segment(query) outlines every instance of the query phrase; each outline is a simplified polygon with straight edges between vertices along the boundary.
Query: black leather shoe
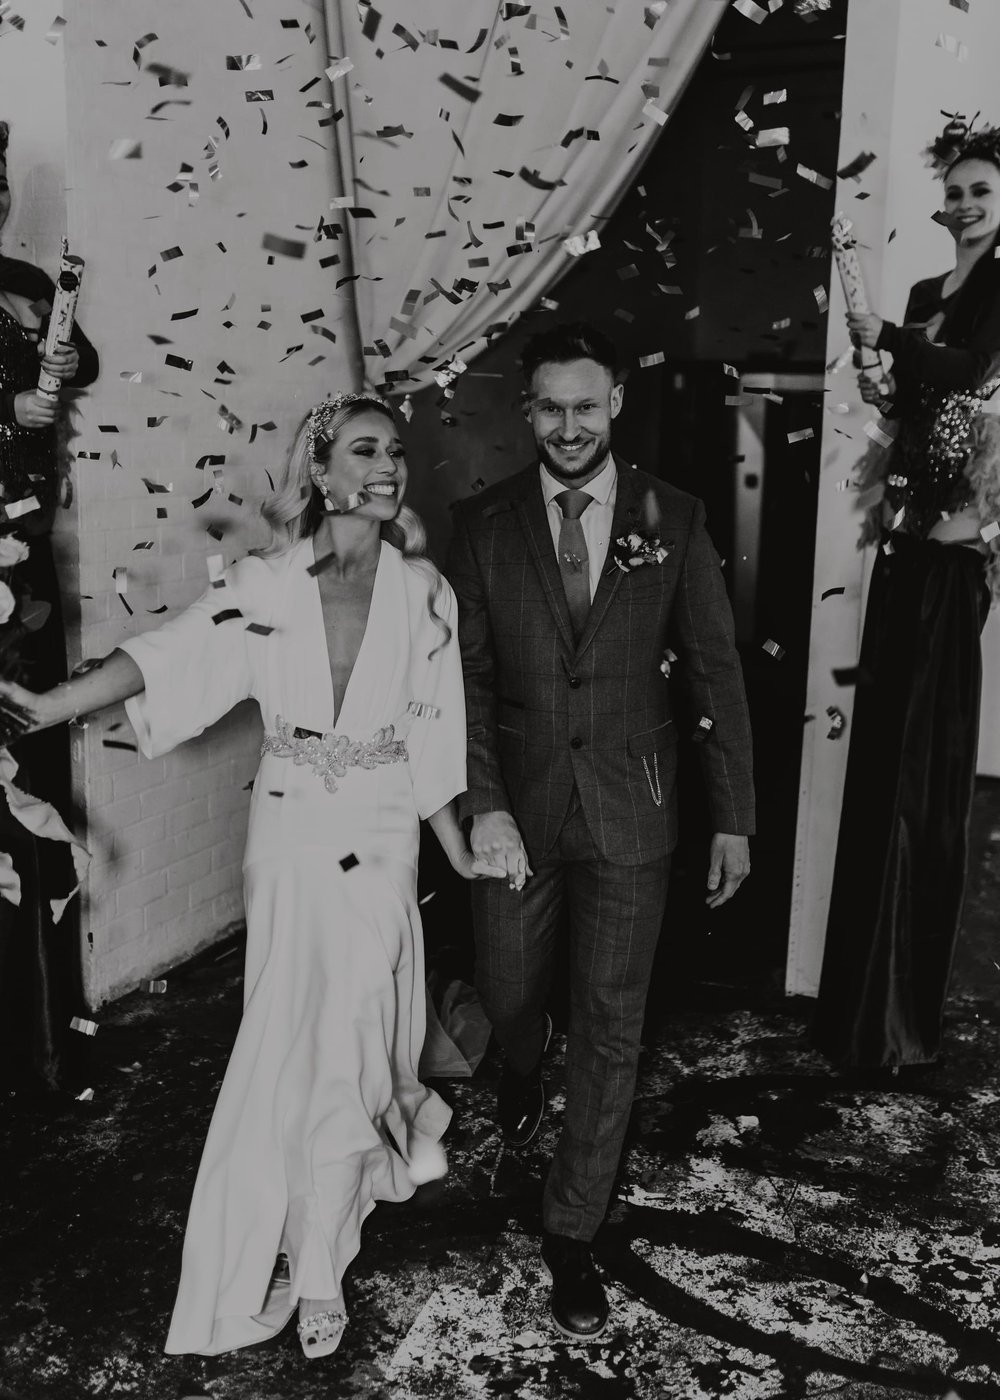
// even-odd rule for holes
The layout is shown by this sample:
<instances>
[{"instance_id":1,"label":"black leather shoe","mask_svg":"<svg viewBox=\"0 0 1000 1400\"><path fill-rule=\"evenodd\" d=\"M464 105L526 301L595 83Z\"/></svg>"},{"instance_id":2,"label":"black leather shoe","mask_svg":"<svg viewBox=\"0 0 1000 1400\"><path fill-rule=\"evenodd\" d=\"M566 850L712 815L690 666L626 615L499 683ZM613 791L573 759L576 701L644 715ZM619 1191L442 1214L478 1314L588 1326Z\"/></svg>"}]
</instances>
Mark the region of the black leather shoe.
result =
<instances>
[{"instance_id":1,"label":"black leather shoe","mask_svg":"<svg viewBox=\"0 0 1000 1400\"><path fill-rule=\"evenodd\" d=\"M587 1242L544 1232L541 1251L543 1267L553 1283L550 1304L553 1323L564 1336L577 1341L592 1341L603 1335L609 1324L609 1306L604 1289L593 1263L590 1246Z\"/></svg>"},{"instance_id":2,"label":"black leather shoe","mask_svg":"<svg viewBox=\"0 0 1000 1400\"><path fill-rule=\"evenodd\" d=\"M507 1064L503 1068L498 1089L498 1116L503 1138L507 1145L520 1148L529 1144L538 1133L543 1116L546 1102L545 1088L541 1075L541 1056L535 1068L529 1075L520 1075ZM546 1012L545 1021L545 1036L542 1053L547 1049L552 1032L552 1018Z\"/></svg>"}]
</instances>

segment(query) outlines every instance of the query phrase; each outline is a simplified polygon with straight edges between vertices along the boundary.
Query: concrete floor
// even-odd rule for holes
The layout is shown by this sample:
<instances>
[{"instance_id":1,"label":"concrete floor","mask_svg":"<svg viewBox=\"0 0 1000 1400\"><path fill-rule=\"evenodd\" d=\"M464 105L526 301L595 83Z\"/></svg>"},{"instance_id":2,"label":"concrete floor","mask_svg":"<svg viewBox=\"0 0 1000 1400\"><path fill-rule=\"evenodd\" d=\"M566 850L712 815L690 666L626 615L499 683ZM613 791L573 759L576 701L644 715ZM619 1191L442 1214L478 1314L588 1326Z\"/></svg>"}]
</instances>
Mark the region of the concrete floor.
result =
<instances>
[{"instance_id":1,"label":"concrete floor","mask_svg":"<svg viewBox=\"0 0 1000 1400\"><path fill-rule=\"evenodd\" d=\"M598 1251L613 1301L614 1327L602 1342L580 1347L559 1339L550 1328L536 1250L541 1172L555 1140L559 1114L559 1041L551 1058L552 1105L541 1141L522 1156L503 1151L491 1116L498 1063L490 1056L475 1079L442 1086L456 1110L449 1177L402 1207L379 1207L366 1225L363 1252L347 1278L352 1319L341 1351L326 1361L306 1363L291 1330L258 1349L213 1359L164 1357L162 1350L193 1174L240 1010L239 957L234 954L170 978L166 996L134 995L105 1010L93 1048L93 1101L53 1104L11 1099L1 1132L17 1188L0 1221L6 1279L0 1319L1 1379L20 1400L78 1400L85 1396L138 1396L145 1400L325 1400L374 1395L388 1400L583 1397L605 1400L940 1397L993 1400L1000 1395L1000 1173L997 1169L1000 991L996 929L1000 895L1000 784L987 783L977 793L973 875L941 1066L892 1088L839 1080L803 1043L808 1007L756 989L685 984L668 1009L653 1008L626 1161Z\"/></svg>"}]
</instances>

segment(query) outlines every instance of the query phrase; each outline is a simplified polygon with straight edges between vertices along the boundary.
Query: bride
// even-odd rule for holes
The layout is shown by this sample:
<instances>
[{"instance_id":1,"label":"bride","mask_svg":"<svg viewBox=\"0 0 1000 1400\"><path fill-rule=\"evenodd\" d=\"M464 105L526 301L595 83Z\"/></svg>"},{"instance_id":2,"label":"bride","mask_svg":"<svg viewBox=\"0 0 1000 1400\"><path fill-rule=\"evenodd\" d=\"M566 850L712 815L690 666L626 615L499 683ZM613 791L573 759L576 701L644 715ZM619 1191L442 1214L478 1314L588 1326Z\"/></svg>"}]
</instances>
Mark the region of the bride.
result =
<instances>
[{"instance_id":1,"label":"bride","mask_svg":"<svg viewBox=\"0 0 1000 1400\"><path fill-rule=\"evenodd\" d=\"M447 1168L441 1141L451 1110L416 1078L425 1022L422 940L416 896L418 819L428 819L454 868L466 878L506 873L474 861L458 825L453 800L466 786L466 723L453 591L423 554L424 528L402 501L408 475L390 407L374 394L341 393L311 410L296 436L283 481L263 510L274 535L269 547L236 563L193 605L158 629L127 640L95 669L40 695L0 682L0 699L39 730L123 700L143 754L156 757L201 732L247 696L259 703L266 731L252 797L244 869L247 939L243 1017L209 1129L188 1219L180 1284L165 1350L214 1354L268 1339L298 1310L300 1342L309 1358L333 1352L345 1329L342 1276L359 1249L361 1224L378 1200L400 1201Z\"/></svg>"}]
</instances>

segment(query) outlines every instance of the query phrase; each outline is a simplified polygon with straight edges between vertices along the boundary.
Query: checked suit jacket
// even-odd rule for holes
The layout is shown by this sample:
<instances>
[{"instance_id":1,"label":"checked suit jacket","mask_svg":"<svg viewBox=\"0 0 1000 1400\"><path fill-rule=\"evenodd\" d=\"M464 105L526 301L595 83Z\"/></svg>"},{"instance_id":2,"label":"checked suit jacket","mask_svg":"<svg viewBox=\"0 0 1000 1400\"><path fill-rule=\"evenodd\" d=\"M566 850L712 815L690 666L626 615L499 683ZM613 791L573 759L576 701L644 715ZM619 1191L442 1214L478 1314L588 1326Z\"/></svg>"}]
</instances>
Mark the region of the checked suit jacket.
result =
<instances>
[{"instance_id":1,"label":"checked suit jacket","mask_svg":"<svg viewBox=\"0 0 1000 1400\"><path fill-rule=\"evenodd\" d=\"M683 686L693 715L713 722L699 748L713 830L752 835L754 818L751 739L741 667L735 647L732 615L718 558L707 533L702 502L615 459L617 491L608 556L584 630L575 643L536 464L457 506L447 574L457 596L468 719L468 790L459 800L460 819L500 809L513 814L531 860L547 855L559 835L575 787L597 849L612 863L641 864L671 852L677 840L676 782L678 738L671 705L671 686ZM669 550L666 560L622 572L611 558L615 539L635 530L648 534L651 528ZM678 656L669 683L659 669L668 643Z\"/></svg>"}]
</instances>

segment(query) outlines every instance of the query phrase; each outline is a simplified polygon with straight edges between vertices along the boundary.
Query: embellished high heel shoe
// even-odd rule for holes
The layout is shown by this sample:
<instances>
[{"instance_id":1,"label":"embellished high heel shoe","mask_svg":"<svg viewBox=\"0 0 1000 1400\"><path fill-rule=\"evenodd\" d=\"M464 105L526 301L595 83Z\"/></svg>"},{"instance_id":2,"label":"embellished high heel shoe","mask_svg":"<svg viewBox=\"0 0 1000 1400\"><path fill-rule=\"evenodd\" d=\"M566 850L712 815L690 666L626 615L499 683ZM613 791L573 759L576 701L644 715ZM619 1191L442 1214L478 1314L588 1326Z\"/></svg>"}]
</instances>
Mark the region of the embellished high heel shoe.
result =
<instances>
[{"instance_id":1,"label":"embellished high heel shoe","mask_svg":"<svg viewBox=\"0 0 1000 1400\"><path fill-rule=\"evenodd\" d=\"M312 1314L297 1323L297 1330L304 1355L309 1359L316 1359L332 1354L340 1344L348 1319L345 1311L326 1310Z\"/></svg>"}]
</instances>

